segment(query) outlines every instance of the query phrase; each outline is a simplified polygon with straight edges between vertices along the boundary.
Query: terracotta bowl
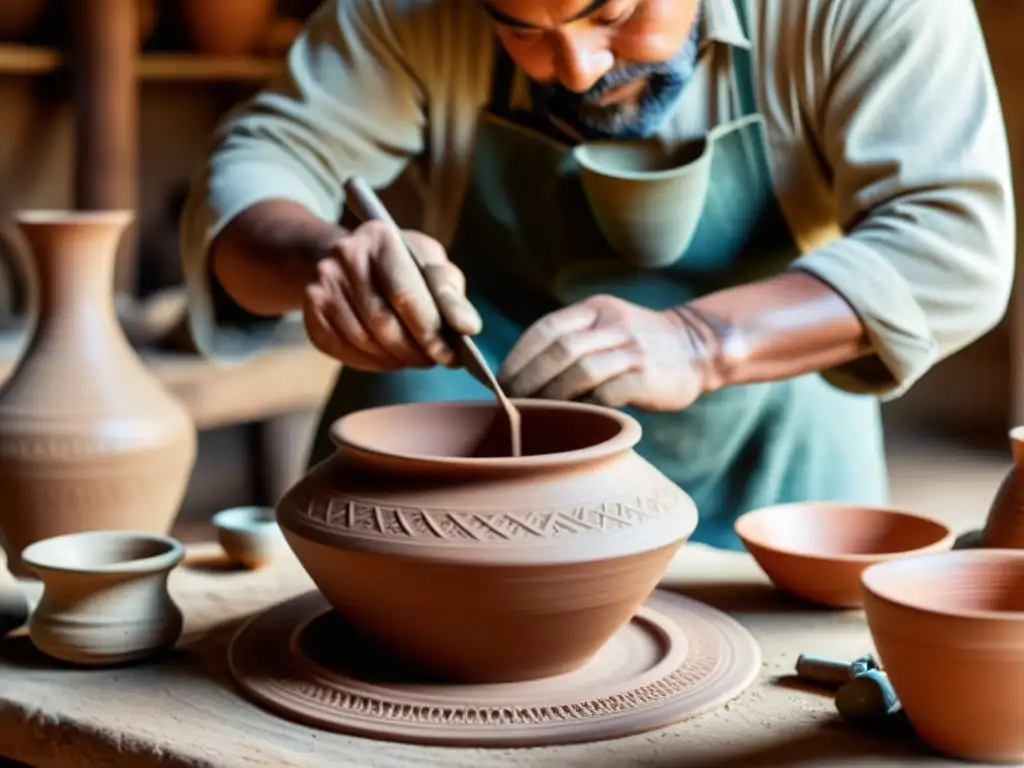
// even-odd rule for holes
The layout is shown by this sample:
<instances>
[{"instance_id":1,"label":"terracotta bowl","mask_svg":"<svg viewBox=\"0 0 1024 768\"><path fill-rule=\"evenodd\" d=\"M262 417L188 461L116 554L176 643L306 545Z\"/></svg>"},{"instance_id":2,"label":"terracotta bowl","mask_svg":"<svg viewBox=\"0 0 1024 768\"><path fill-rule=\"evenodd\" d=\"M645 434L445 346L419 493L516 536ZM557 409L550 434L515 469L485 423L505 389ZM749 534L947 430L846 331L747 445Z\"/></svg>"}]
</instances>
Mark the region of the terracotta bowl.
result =
<instances>
[{"instance_id":1,"label":"terracotta bowl","mask_svg":"<svg viewBox=\"0 0 1024 768\"><path fill-rule=\"evenodd\" d=\"M735 531L747 549L776 586L798 597L817 604L842 608L857 608L863 605L860 583L861 572L868 566L905 555L951 549L954 539L952 531L943 524L925 517L892 509L831 502L808 502L779 505L752 511L740 517L735 523Z\"/></svg>"},{"instance_id":2,"label":"terracotta bowl","mask_svg":"<svg viewBox=\"0 0 1024 768\"><path fill-rule=\"evenodd\" d=\"M862 581L867 621L881 661L913 727L921 739L939 752L970 761L1024 763L1024 560L1024 551L984 549L930 554L875 565L864 571Z\"/></svg>"},{"instance_id":3,"label":"terracotta bowl","mask_svg":"<svg viewBox=\"0 0 1024 768\"><path fill-rule=\"evenodd\" d=\"M507 457L508 439L493 401L425 402L373 409L351 414L334 423L333 436L340 449L288 492L277 507L278 520L290 546L327 600L358 629L398 660L437 679L476 683L535 679L567 672L585 664L642 605L697 524L692 499L634 452L641 428L633 418L612 409L556 401L517 400L522 413L523 457Z\"/></svg>"}]
</instances>

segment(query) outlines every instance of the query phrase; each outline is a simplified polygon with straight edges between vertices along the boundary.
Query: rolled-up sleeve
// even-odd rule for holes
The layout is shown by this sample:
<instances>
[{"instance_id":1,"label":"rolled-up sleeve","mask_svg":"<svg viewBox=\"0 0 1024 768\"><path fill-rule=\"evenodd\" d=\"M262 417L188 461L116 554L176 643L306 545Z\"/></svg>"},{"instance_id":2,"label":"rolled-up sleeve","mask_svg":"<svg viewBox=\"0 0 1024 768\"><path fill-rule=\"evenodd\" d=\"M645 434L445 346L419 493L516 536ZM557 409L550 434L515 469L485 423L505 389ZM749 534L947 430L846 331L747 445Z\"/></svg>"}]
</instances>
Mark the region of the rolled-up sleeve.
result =
<instances>
[{"instance_id":1,"label":"rolled-up sleeve","mask_svg":"<svg viewBox=\"0 0 1024 768\"><path fill-rule=\"evenodd\" d=\"M210 155L193 182L180 225L180 251L188 293L191 330L200 352L215 360L236 360L258 352L272 339L281 319L254 316L235 303L212 277L207 255L212 241L235 216L258 202L276 198L294 201L327 221L339 221L344 201L343 184L353 174L360 174L373 186L387 186L423 148L424 97L413 66L406 60L385 12L376 0L331 0L316 10L288 54L284 74L228 115L217 129Z\"/></svg>"},{"instance_id":2,"label":"rolled-up sleeve","mask_svg":"<svg viewBox=\"0 0 1024 768\"><path fill-rule=\"evenodd\" d=\"M871 15L863 10L876 3L839 2L827 42L831 62L811 118L821 153L830 169L838 214L846 235L804 255L793 266L818 276L840 293L861 317L874 348L874 355L823 373L829 381L845 390L876 393L887 400L901 395L932 366L995 327L1007 309L1014 273L1015 225L1009 155L999 99L978 18L970 0L903 0L886 3L884 12Z\"/></svg>"}]
</instances>

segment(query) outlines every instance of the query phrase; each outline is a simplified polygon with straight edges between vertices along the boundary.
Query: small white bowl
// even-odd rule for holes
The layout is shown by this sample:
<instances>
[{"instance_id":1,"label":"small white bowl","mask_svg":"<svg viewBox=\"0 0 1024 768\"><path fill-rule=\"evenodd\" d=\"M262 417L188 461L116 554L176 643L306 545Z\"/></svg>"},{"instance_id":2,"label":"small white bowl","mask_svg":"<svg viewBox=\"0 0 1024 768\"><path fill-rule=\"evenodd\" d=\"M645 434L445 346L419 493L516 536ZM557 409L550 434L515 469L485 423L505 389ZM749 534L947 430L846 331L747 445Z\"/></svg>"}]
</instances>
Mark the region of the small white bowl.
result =
<instances>
[{"instance_id":1,"label":"small white bowl","mask_svg":"<svg viewBox=\"0 0 1024 768\"><path fill-rule=\"evenodd\" d=\"M222 510L214 515L212 521L217 533L218 542L231 561L250 569L257 569L265 566L275 559L288 545L277 523L274 508L262 506L241 506Z\"/></svg>"}]
</instances>

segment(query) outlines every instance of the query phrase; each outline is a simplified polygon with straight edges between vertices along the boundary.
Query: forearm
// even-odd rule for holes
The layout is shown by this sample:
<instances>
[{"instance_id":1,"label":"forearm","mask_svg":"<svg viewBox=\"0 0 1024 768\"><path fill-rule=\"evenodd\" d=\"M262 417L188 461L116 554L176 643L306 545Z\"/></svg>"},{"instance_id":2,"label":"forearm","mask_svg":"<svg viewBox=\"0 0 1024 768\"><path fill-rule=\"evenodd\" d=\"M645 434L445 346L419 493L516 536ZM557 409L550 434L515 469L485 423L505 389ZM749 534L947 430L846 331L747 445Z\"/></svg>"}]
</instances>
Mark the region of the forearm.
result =
<instances>
[{"instance_id":1,"label":"forearm","mask_svg":"<svg viewBox=\"0 0 1024 768\"><path fill-rule=\"evenodd\" d=\"M254 315L276 316L301 307L305 286L315 278L317 261L346 233L344 229L315 215L299 204L286 200L267 200L253 205L234 218L210 245L210 269L222 288L243 308Z\"/></svg>"},{"instance_id":2,"label":"forearm","mask_svg":"<svg viewBox=\"0 0 1024 768\"><path fill-rule=\"evenodd\" d=\"M676 309L704 358L706 392L746 383L781 380L827 369L863 357L872 351L863 324L847 302L829 285L807 273L791 271L766 280L722 290L694 300Z\"/></svg>"}]
</instances>

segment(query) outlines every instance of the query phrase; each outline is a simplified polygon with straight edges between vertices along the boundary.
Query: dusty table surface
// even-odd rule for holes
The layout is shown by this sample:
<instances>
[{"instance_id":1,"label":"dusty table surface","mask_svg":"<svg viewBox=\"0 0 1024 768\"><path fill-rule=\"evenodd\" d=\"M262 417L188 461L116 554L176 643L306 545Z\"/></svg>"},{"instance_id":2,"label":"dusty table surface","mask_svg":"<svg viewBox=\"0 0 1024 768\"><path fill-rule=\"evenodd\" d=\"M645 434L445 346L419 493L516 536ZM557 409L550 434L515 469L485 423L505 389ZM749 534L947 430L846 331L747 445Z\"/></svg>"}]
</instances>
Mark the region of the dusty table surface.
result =
<instances>
[{"instance_id":1,"label":"dusty table surface","mask_svg":"<svg viewBox=\"0 0 1024 768\"><path fill-rule=\"evenodd\" d=\"M905 731L868 734L842 724L827 693L798 685L792 676L798 654L808 652L851 660L873 649L862 612L821 610L804 606L774 590L748 555L688 545L680 553L662 584L729 612L751 630L761 644L764 666L756 683L728 705L698 718L654 732L617 740L564 747L507 750L453 749L393 744L314 730L274 717L241 697L232 686L226 667L226 645L236 629L249 614L313 588L310 579L290 555L270 568L255 572L227 570L217 564L182 566L172 574L171 590L186 616L185 631L176 651L160 660L115 670L79 670L63 667L37 653L24 634L0 640L0 754L40 768L166 766L380 767L598 766L880 765L956 764L933 755ZM190 549L200 562L217 552L216 545L200 543ZM40 588L36 582L23 582L35 600Z\"/></svg>"}]
</instances>

